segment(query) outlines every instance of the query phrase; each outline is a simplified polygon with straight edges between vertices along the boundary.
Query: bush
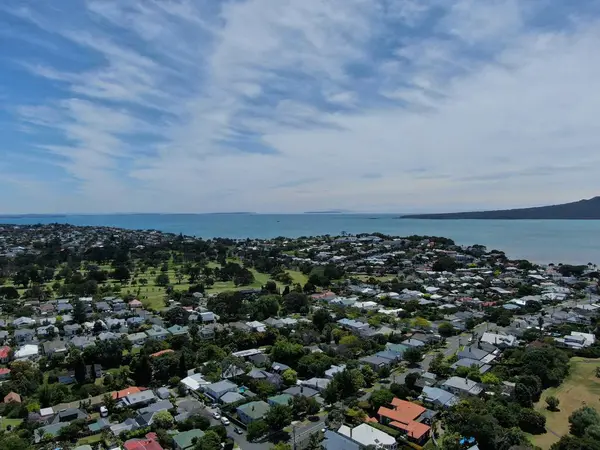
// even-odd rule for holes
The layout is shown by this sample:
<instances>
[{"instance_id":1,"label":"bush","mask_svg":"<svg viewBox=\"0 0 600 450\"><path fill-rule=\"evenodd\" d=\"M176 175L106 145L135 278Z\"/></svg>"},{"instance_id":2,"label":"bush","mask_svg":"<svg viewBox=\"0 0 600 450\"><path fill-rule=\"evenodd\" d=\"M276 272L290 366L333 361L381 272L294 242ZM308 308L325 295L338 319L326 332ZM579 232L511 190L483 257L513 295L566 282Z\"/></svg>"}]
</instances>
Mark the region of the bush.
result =
<instances>
[{"instance_id":1,"label":"bush","mask_svg":"<svg viewBox=\"0 0 600 450\"><path fill-rule=\"evenodd\" d=\"M559 399L553 396L548 396L545 400L547 404L547 409L551 411L556 411L558 410L559 402L560 404Z\"/></svg>"},{"instance_id":2,"label":"bush","mask_svg":"<svg viewBox=\"0 0 600 450\"><path fill-rule=\"evenodd\" d=\"M522 408L519 421L519 427L524 431L533 434L542 434L545 430L546 419L544 415L532 409L528 408Z\"/></svg>"}]
</instances>

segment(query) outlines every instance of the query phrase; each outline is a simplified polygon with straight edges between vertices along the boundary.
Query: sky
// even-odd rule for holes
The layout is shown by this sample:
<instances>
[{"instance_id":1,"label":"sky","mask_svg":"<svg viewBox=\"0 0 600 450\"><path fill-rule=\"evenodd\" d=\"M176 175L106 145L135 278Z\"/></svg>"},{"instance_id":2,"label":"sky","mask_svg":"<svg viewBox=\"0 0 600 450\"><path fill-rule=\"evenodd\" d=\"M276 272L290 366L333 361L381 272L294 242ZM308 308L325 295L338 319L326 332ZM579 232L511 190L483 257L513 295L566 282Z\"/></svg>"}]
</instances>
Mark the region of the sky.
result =
<instances>
[{"instance_id":1,"label":"sky","mask_svg":"<svg viewBox=\"0 0 600 450\"><path fill-rule=\"evenodd\" d=\"M557 204L600 195L600 0L62 0L58 1L2 0L0 10L0 213L221 212L232 211L295 212L337 209L361 212L435 212Z\"/></svg>"}]
</instances>

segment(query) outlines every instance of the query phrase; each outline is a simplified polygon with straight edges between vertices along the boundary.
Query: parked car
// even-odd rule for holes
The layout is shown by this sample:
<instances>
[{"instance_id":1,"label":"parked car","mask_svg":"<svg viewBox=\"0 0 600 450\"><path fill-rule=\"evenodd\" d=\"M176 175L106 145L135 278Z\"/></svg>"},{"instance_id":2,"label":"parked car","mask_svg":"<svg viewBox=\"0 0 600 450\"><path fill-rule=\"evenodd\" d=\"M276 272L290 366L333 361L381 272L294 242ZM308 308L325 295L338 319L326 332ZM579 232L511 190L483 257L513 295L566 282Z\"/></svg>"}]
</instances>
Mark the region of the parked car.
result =
<instances>
[{"instance_id":1,"label":"parked car","mask_svg":"<svg viewBox=\"0 0 600 450\"><path fill-rule=\"evenodd\" d=\"M240 429L236 427L235 426L234 431L235 433L240 435L243 434L243 431Z\"/></svg>"},{"instance_id":2,"label":"parked car","mask_svg":"<svg viewBox=\"0 0 600 450\"><path fill-rule=\"evenodd\" d=\"M226 426L230 425L230 420L225 417L221 417L221 423Z\"/></svg>"},{"instance_id":3,"label":"parked car","mask_svg":"<svg viewBox=\"0 0 600 450\"><path fill-rule=\"evenodd\" d=\"M221 415L217 412L214 412L213 414L213 418L217 420L221 419Z\"/></svg>"},{"instance_id":4,"label":"parked car","mask_svg":"<svg viewBox=\"0 0 600 450\"><path fill-rule=\"evenodd\" d=\"M103 419L104 418L108 417L108 410L106 406L101 406L100 409L100 415Z\"/></svg>"}]
</instances>

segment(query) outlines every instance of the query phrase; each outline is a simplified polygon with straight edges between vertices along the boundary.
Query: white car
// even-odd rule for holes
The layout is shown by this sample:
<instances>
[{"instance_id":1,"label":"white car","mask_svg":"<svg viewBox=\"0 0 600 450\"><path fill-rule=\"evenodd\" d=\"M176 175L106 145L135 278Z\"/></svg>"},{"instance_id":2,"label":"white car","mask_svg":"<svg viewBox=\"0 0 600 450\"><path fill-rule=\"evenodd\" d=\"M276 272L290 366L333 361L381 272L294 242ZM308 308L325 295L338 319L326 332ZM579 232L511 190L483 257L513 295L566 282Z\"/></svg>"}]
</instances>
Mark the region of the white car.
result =
<instances>
[{"instance_id":1,"label":"white car","mask_svg":"<svg viewBox=\"0 0 600 450\"><path fill-rule=\"evenodd\" d=\"M217 412L214 412L213 414L213 418L217 420L221 419L221 415Z\"/></svg>"},{"instance_id":2,"label":"white car","mask_svg":"<svg viewBox=\"0 0 600 450\"><path fill-rule=\"evenodd\" d=\"M230 425L230 421L225 417L221 417L221 423L226 426Z\"/></svg>"}]
</instances>

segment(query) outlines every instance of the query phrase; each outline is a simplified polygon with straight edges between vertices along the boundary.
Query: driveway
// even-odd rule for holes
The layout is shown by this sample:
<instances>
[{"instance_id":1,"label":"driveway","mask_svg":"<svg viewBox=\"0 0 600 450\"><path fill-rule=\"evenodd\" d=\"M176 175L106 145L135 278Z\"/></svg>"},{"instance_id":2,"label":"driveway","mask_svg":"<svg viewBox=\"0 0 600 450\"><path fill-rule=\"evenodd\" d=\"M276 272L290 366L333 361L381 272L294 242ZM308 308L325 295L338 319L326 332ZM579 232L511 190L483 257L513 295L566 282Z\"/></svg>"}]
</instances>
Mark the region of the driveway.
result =
<instances>
[{"instance_id":1,"label":"driveway","mask_svg":"<svg viewBox=\"0 0 600 450\"><path fill-rule=\"evenodd\" d=\"M312 422L306 425L296 426L295 431L291 433L291 437L289 442L292 448L301 449L307 446L309 442L311 435L320 431L325 427L325 418L321 418L318 422Z\"/></svg>"},{"instance_id":2,"label":"driveway","mask_svg":"<svg viewBox=\"0 0 600 450\"><path fill-rule=\"evenodd\" d=\"M263 443L252 443L247 440L247 434L245 430L240 427L237 427L242 430L242 434L237 434L232 430L237 426L232 423L230 425L225 427L228 433L228 436L232 438L237 445L243 450L266 450L270 448L271 444L267 442ZM213 414L216 410L209 407L205 407L201 412L202 415L206 417L210 420L211 425L223 425L220 421L213 418Z\"/></svg>"}]
</instances>

